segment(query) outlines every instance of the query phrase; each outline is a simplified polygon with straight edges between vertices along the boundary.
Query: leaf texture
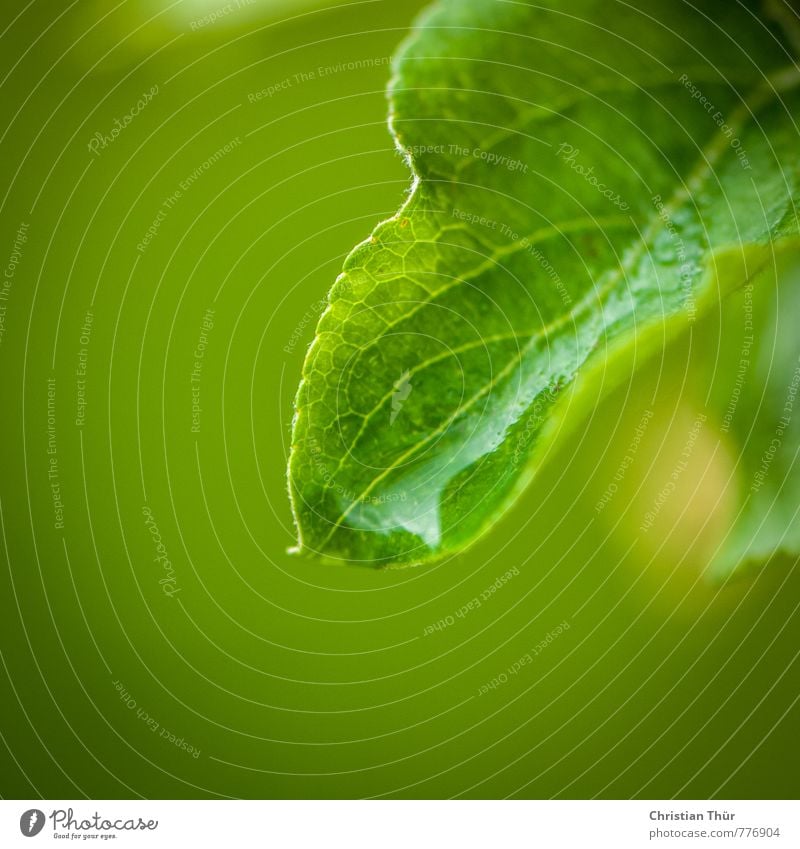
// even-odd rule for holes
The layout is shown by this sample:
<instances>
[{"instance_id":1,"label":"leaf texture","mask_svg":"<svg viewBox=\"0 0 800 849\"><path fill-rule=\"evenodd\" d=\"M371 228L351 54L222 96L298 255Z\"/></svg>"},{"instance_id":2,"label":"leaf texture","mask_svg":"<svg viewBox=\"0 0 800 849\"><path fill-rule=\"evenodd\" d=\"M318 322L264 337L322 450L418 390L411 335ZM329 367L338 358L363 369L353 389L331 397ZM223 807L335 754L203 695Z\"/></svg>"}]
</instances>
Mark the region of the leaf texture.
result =
<instances>
[{"instance_id":1,"label":"leaf texture","mask_svg":"<svg viewBox=\"0 0 800 849\"><path fill-rule=\"evenodd\" d=\"M613 0L516 2L441 0L425 14L396 57L390 91L390 129L413 174L410 192L398 212L352 252L333 288L306 360L296 403L288 482L302 551L327 558L378 565L424 563L461 550L485 531L532 481L546 493L548 483L538 472L555 436L579 427L588 410L581 405L581 386L602 379L610 392L625 363L642 358L769 267L777 250L797 245L800 148L797 123L800 74L778 34L739 3L652 1L635 6Z\"/></svg>"}]
</instances>

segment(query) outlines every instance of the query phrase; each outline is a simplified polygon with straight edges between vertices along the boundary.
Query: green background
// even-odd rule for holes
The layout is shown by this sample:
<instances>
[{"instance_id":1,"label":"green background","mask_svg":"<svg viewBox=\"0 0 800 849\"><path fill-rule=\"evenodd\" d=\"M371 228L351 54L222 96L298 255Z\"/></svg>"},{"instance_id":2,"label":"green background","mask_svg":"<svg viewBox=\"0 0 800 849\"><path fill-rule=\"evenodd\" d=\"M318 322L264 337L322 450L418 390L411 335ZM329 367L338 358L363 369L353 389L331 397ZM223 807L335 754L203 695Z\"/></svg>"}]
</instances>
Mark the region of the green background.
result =
<instances>
[{"instance_id":1,"label":"green background","mask_svg":"<svg viewBox=\"0 0 800 849\"><path fill-rule=\"evenodd\" d=\"M797 795L799 571L787 558L720 585L702 573L731 516L732 495L724 485L733 462L702 436L678 491L647 535L637 529L684 447L696 413L685 379L716 337L701 324L597 409L585 431L551 458L551 487L530 491L473 550L431 568L403 570L334 567L295 559L285 476L293 396L322 300L351 247L399 206L410 181L385 127L388 60L422 4L372 0L317 10L300 4L234 3L219 21L197 24L224 2L36 3L4 10L0 57L3 99L1 263L6 270L20 224L29 225L9 292L0 352L0 583L0 794L11 798L222 797L792 797ZM594 508L620 465L645 409L654 415L619 492L600 513ZM216 311L201 363L199 432L192 432L192 371L207 309ZM159 92L106 147L93 154L88 145L95 133L107 134L154 84ZM150 508L175 573L170 595L141 508ZM215 159L164 213L156 234L142 251L137 248L167 199L208 160ZM65 527L56 527L49 467L56 457ZM87 418L78 426L78 367L85 348ZM567 623L515 676L507 669ZM56 394L48 433L48 384L53 378ZM93 314L91 338L81 340L87 310ZM511 569L497 592L484 592ZM248 97L283 83L271 96ZM508 681L479 694L504 673Z\"/></svg>"}]
</instances>

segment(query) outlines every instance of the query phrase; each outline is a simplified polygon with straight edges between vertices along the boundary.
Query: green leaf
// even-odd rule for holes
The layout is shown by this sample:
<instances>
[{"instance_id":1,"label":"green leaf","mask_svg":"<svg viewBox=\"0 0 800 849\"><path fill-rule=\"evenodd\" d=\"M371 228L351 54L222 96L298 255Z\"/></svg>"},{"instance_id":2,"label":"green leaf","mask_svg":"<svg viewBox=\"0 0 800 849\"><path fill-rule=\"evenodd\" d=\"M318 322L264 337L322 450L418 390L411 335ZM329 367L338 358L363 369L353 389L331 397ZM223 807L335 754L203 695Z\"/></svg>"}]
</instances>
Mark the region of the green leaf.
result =
<instances>
[{"instance_id":1,"label":"green leaf","mask_svg":"<svg viewBox=\"0 0 800 849\"><path fill-rule=\"evenodd\" d=\"M724 444L730 444L730 456L737 458L736 469L740 504L725 542L711 566L717 576L726 576L738 567L764 563L775 553L800 554L800 397L800 336L796 330L800 310L800 258L794 256L789 263L781 263L776 273L749 285L726 303L719 329L719 360L708 358L709 368L714 374L710 403Z\"/></svg>"},{"instance_id":2,"label":"green leaf","mask_svg":"<svg viewBox=\"0 0 800 849\"><path fill-rule=\"evenodd\" d=\"M301 552L353 562L417 564L460 551L482 534L532 481L546 494L549 482L538 474L554 440L580 427L597 398L597 380L608 393L627 371L769 265L776 249L797 245L800 148L793 115L798 114L800 72L773 31L739 3L650 1L642 9L613 0L522 2L441 0L424 16L396 58L390 92L390 128L413 173L413 185L400 211L353 251L334 286L305 363L296 404L289 481Z\"/></svg>"}]
</instances>

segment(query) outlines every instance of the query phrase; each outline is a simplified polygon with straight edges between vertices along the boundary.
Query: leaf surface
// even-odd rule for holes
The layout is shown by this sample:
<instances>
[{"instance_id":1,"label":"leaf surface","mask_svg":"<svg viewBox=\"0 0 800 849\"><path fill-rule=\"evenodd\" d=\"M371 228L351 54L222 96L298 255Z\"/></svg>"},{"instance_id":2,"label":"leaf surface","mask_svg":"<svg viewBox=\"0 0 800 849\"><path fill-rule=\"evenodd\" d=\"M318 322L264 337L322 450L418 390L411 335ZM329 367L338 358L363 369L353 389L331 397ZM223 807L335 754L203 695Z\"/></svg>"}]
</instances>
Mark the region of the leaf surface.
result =
<instances>
[{"instance_id":1,"label":"leaf surface","mask_svg":"<svg viewBox=\"0 0 800 849\"><path fill-rule=\"evenodd\" d=\"M776 33L739 3L651 1L638 8L613 0L525 2L442 0L426 13L395 59L390 95L390 128L413 173L412 187L399 212L353 251L334 286L304 366L296 403L289 481L301 552L370 565L423 563L463 549L487 529L532 481L546 493L548 480L538 474L555 437L579 426L589 411L581 402L581 385L604 379L610 392L627 364L640 360L771 264L777 250L797 243L799 72Z\"/></svg>"},{"instance_id":2,"label":"leaf surface","mask_svg":"<svg viewBox=\"0 0 800 849\"><path fill-rule=\"evenodd\" d=\"M738 488L738 506L729 533L711 565L715 574L724 578L739 567L763 564L775 553L800 555L800 362L800 334L797 327L800 314L800 255L777 264L776 273L749 285L726 302L721 321L719 359L708 358L707 372L715 374L709 403L722 441L736 461L735 476Z\"/></svg>"}]
</instances>

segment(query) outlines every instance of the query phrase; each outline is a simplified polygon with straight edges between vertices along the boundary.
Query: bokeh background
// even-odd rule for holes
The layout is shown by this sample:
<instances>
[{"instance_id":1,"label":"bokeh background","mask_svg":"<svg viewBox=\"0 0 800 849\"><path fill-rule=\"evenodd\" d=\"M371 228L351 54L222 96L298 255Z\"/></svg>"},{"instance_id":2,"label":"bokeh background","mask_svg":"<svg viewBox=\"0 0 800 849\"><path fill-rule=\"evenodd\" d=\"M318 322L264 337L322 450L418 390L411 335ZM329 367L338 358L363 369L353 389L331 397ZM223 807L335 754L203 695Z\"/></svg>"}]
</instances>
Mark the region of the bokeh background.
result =
<instances>
[{"instance_id":1,"label":"bokeh background","mask_svg":"<svg viewBox=\"0 0 800 849\"><path fill-rule=\"evenodd\" d=\"M798 794L800 570L785 556L724 582L708 579L705 567L735 508L729 479L734 462L704 428L676 493L647 534L639 533L642 517L686 448L702 393L686 376L702 372L720 317L700 323L595 409L589 424L551 457L547 486L538 485L471 551L426 569L383 570L315 564L286 554L294 539L285 481L293 396L323 299L350 248L396 210L410 182L385 126L388 61L423 2L370 0L321 7L293 1L34 2L5 6L0 24L0 82L3 94L0 256L6 281L0 353L0 795L13 798L348 797L516 797L787 798ZM623 461L625 485L597 509ZM644 415L648 423L631 462L625 461Z\"/></svg>"}]
</instances>

